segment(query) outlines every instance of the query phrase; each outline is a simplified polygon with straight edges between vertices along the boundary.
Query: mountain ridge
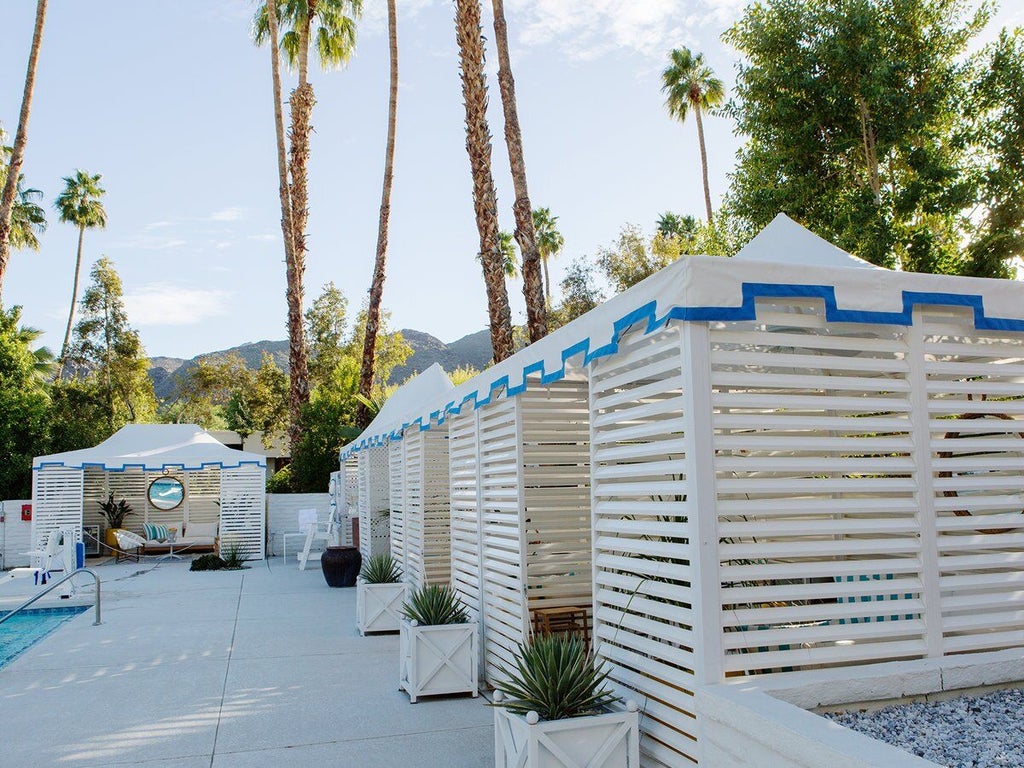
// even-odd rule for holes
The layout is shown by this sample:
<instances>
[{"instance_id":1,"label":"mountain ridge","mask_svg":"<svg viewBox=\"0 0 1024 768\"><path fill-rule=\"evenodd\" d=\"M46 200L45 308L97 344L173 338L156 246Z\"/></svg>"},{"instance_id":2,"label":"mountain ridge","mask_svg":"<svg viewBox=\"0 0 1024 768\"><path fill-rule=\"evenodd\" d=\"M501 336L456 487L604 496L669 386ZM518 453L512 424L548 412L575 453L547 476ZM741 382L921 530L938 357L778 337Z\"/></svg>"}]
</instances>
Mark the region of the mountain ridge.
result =
<instances>
[{"instance_id":1,"label":"mountain ridge","mask_svg":"<svg viewBox=\"0 0 1024 768\"><path fill-rule=\"evenodd\" d=\"M404 365L395 368L388 383L400 383L438 362L448 373L465 365L481 370L491 361L490 335L486 329L464 336L450 343L443 342L431 334L413 329L401 329L404 338L414 351ZM149 374L158 398L164 400L175 397L177 393L177 379L184 376L201 361L218 361L234 353L240 356L248 368L257 369L261 363L264 352L269 352L280 369L288 371L288 340L262 340L242 344L231 348L201 353L189 359L161 356L149 357Z\"/></svg>"}]
</instances>

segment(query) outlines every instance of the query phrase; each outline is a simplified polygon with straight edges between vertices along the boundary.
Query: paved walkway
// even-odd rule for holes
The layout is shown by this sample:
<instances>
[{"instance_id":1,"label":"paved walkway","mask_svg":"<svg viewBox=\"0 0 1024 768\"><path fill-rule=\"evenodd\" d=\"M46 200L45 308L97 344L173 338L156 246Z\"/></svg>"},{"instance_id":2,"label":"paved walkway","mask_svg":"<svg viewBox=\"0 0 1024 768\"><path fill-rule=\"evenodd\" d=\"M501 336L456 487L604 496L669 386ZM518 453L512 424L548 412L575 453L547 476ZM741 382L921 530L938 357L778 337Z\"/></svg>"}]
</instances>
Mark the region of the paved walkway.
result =
<instances>
[{"instance_id":1,"label":"paved walkway","mask_svg":"<svg viewBox=\"0 0 1024 768\"><path fill-rule=\"evenodd\" d=\"M398 688L397 635L359 637L354 627L355 589L328 589L318 569L301 572L273 559L239 572L188 572L188 562L105 565L96 568L103 581L103 626L94 627L92 610L71 620L0 672L0 764L5 768L144 766L148 768L378 767L465 768L493 765L492 713L482 698L452 697L422 700L413 706ZM0 601L32 589L19 580L0 586Z\"/></svg>"}]
</instances>

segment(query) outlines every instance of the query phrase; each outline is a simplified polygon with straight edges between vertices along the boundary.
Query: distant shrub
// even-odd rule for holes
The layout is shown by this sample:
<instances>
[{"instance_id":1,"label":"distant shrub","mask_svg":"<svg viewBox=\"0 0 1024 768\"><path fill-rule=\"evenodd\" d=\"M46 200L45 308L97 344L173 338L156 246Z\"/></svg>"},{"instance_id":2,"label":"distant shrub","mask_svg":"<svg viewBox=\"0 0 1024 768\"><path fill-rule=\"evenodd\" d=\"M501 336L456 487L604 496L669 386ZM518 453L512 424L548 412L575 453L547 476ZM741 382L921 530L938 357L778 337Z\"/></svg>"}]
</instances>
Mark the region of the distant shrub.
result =
<instances>
[{"instance_id":1,"label":"distant shrub","mask_svg":"<svg viewBox=\"0 0 1024 768\"><path fill-rule=\"evenodd\" d=\"M227 565L225 561L215 554L204 554L192 560L190 571L204 571L224 569Z\"/></svg>"},{"instance_id":2,"label":"distant shrub","mask_svg":"<svg viewBox=\"0 0 1024 768\"><path fill-rule=\"evenodd\" d=\"M266 487L267 493L277 493L281 494L293 492L292 483L291 466L287 465L278 471L267 480Z\"/></svg>"}]
</instances>

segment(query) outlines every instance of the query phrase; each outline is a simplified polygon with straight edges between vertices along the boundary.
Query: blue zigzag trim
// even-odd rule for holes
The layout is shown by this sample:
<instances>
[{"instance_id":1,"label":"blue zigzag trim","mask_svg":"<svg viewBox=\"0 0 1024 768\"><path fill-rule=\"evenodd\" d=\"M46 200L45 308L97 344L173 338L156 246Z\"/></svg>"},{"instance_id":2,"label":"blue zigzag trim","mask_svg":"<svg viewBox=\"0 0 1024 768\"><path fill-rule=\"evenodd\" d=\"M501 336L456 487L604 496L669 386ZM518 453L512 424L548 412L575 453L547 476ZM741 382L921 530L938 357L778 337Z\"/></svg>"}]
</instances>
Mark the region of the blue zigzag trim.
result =
<instances>
[{"instance_id":1,"label":"blue zigzag trim","mask_svg":"<svg viewBox=\"0 0 1024 768\"><path fill-rule=\"evenodd\" d=\"M529 374L540 373L540 384L546 385L564 378L568 360L582 354L584 367L596 359L617 353L622 336L637 323L646 322L645 335L662 328L670 322L739 321L756 319L756 300L760 298L819 298L824 304L826 321L833 322L911 326L914 307L920 305L939 305L968 307L973 310L974 324L977 330L1024 332L1024 319L989 317L985 313L982 295L939 292L902 291L902 312L840 309L836 303L835 286L761 283L742 283L742 303L736 307L694 307L674 306L658 318L656 301L648 302L615 321L610 341L592 350L590 338L585 338L561 351L561 369L547 373L542 359L523 367L522 383L510 387L509 376L505 375L490 383L486 397L481 398L479 390L469 393L458 403L451 401L437 411L433 411L424 425L422 416L391 432L364 439L357 445L349 445L339 454L342 460L363 449L386 445L389 440L400 440L405 429L412 424L418 424L421 431L430 430L432 423L443 424L449 414L459 414L467 403L472 401L474 410L490 403L503 387L510 398L524 392Z\"/></svg>"},{"instance_id":2,"label":"blue zigzag trim","mask_svg":"<svg viewBox=\"0 0 1024 768\"><path fill-rule=\"evenodd\" d=\"M188 466L178 463L161 465L159 469L149 468L145 463L137 464L126 464L120 467L107 467L103 462L84 462L79 465L68 465L63 462L41 462L39 466L33 466L33 472L50 467L65 467L71 469L97 468L110 472L122 472L132 469L140 469L144 471L158 471L162 469L177 469L181 471L202 471L203 469L217 467L223 470L239 468L250 465L266 469L266 463L261 461L243 461L226 465L221 462L203 462L196 466Z\"/></svg>"}]
</instances>

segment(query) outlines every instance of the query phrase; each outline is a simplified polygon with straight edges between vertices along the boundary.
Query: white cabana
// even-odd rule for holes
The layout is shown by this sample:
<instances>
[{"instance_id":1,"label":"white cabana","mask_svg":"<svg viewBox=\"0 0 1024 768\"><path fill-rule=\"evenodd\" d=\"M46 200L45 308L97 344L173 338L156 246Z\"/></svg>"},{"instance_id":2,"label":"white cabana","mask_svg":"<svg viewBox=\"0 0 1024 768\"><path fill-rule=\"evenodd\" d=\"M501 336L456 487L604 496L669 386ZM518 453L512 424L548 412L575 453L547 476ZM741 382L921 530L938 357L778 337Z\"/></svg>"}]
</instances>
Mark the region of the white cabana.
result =
<instances>
[{"instance_id":1,"label":"white cabana","mask_svg":"<svg viewBox=\"0 0 1024 768\"><path fill-rule=\"evenodd\" d=\"M435 481L426 479L423 471L437 463L434 452L447 447L435 436L430 439L431 451L414 455L415 464L406 464L400 456L393 464L389 456L388 442L399 441L405 429L411 434L430 427L431 417L428 411L425 424L420 412L426 403L443 399L453 388L450 381L439 364L433 364L392 393L368 427L353 443L342 450L340 457L343 468L350 466L351 458L356 457L357 498L360 532L360 550L364 558L390 551L400 563L409 582L419 584L426 576L426 560L436 560L434 553L438 548L433 539L444 531L444 522L432 518L447 518L447 501L437 498ZM407 489L415 494L410 511L415 535L410 548L406 546L405 510ZM425 516L431 517L430 534L424 540ZM390 472L396 473L396 489L391 489ZM431 564L431 575L437 574L436 564ZM425 505L425 492L433 495ZM430 552L425 561L423 551Z\"/></svg>"},{"instance_id":2,"label":"white cabana","mask_svg":"<svg viewBox=\"0 0 1024 768\"><path fill-rule=\"evenodd\" d=\"M733 259L695 256L680 260L454 390L445 402L426 403L419 413L450 421L453 529L459 516L459 485L474 472L478 486L508 498L525 492L525 481L515 474L522 437L488 456L486 440L460 454L458 424L468 413L485 422L496 406L557 381L586 380L593 543L593 613L595 646L620 694L641 702L645 765L687 766L701 757L695 694L702 686L769 671L842 666L1024 646L1019 598L1024 541L1024 284L1012 281L895 272L866 265L781 216ZM481 569L501 562L478 540Z\"/></svg>"},{"instance_id":3,"label":"white cabana","mask_svg":"<svg viewBox=\"0 0 1024 768\"><path fill-rule=\"evenodd\" d=\"M136 513L126 518L125 527L140 533L145 522L187 526L191 523L217 523L221 545L239 544L251 560L265 557L265 457L228 448L195 424L129 424L96 447L34 458L33 465L33 546L53 528L72 526L81 535L83 525L98 524L102 520L98 504L112 492L116 500L126 498ZM151 505L147 492L153 480L173 477L181 482L184 492L181 504L171 510L161 510Z\"/></svg>"}]
</instances>

